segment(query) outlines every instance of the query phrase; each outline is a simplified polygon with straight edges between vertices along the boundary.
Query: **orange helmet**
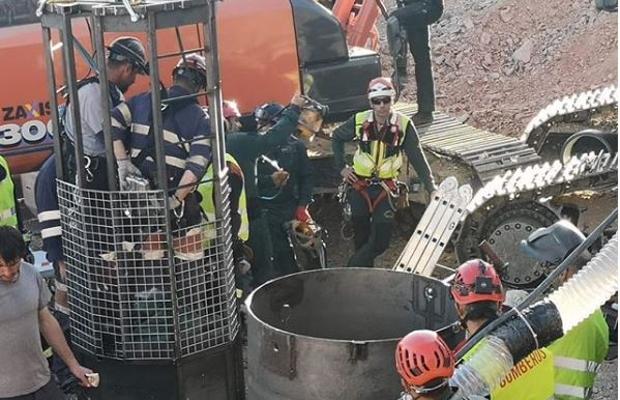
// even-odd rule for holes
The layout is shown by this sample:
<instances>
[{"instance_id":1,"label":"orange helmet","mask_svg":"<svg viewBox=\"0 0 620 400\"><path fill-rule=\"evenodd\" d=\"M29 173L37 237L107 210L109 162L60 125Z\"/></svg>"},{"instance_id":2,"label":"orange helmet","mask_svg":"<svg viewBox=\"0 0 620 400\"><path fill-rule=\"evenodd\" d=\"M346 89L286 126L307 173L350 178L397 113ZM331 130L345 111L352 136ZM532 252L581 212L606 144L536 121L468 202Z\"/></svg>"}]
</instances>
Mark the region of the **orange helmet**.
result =
<instances>
[{"instance_id":1,"label":"orange helmet","mask_svg":"<svg viewBox=\"0 0 620 400\"><path fill-rule=\"evenodd\" d=\"M398 343L395 354L396 368L404 383L409 391L414 391L419 394L426 393L439 389L448 384L448 379L452 377L455 367L455 361L452 353L447 345L436 332L429 330L417 330L408 334ZM431 387L427 385L434 381L439 381Z\"/></svg>"},{"instance_id":2,"label":"orange helmet","mask_svg":"<svg viewBox=\"0 0 620 400\"><path fill-rule=\"evenodd\" d=\"M382 77L378 77L370 81L368 87L368 96L369 100L379 97L389 97L393 98L396 94L393 84L390 78Z\"/></svg>"},{"instance_id":3,"label":"orange helmet","mask_svg":"<svg viewBox=\"0 0 620 400\"><path fill-rule=\"evenodd\" d=\"M500 278L492 265L480 259L474 259L466 262L459 266L451 286L451 293L456 303L463 305L487 301L503 303L505 296Z\"/></svg>"}]
</instances>

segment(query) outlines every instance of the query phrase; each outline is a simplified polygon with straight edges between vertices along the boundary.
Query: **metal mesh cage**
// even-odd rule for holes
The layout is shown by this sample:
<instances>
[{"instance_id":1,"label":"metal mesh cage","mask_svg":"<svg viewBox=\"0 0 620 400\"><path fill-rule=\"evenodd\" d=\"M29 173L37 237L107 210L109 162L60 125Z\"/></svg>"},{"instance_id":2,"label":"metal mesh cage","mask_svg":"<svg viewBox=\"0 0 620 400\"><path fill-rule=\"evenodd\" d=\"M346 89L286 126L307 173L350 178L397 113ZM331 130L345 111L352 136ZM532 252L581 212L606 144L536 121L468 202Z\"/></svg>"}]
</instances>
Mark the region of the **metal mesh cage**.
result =
<instances>
[{"instance_id":1,"label":"metal mesh cage","mask_svg":"<svg viewBox=\"0 0 620 400\"><path fill-rule=\"evenodd\" d=\"M239 328L236 312L230 217L226 192L221 220L207 221L181 229L171 230L167 227L164 203L165 192L160 190L113 192L82 189L58 179L58 191L63 233L63 245L67 265L72 317L72 341L78 347L97 356L127 360L149 360L176 359L232 342Z\"/></svg>"}]
</instances>

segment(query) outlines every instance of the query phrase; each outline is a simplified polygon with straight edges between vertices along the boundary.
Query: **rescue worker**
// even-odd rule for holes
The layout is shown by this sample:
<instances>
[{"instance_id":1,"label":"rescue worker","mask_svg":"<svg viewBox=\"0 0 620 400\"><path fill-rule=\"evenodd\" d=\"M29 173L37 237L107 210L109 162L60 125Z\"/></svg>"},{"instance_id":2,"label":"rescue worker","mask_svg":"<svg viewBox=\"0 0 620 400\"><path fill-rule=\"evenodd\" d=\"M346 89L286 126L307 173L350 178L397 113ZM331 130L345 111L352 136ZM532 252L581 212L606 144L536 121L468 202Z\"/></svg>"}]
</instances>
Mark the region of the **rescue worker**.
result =
<instances>
[{"instance_id":1,"label":"rescue worker","mask_svg":"<svg viewBox=\"0 0 620 400\"><path fill-rule=\"evenodd\" d=\"M431 56L430 51L430 34L429 25L437 22L443 13L443 0L397 0L399 7L392 13L405 28L410 50L414 60L418 108L418 112L413 116L413 120L416 125L426 124L432 122L435 108L435 95Z\"/></svg>"},{"instance_id":2,"label":"rescue worker","mask_svg":"<svg viewBox=\"0 0 620 400\"><path fill-rule=\"evenodd\" d=\"M552 343L548 348L553 354L555 370L555 399L571 400L576 399L589 399L592 395L592 391L598 370L608 351L609 343L609 329L603 314L599 309L561 338ZM576 248L585 241L585 236L572 224L564 219L546 228L541 228L532 233L526 240L522 241L521 246L525 253L538 262L553 266L557 266ZM560 278L561 283L565 282L589 262L591 258L589 251L585 250L578 257L568 268Z\"/></svg>"},{"instance_id":3,"label":"rescue worker","mask_svg":"<svg viewBox=\"0 0 620 400\"><path fill-rule=\"evenodd\" d=\"M227 150L238 162L243 172L245 180L245 188L247 200L247 207L250 229L249 239L248 243L253 252L254 260L252 271L255 286L273 277L273 271L269 270L270 261L264 249L268 247L268 238L265 234L268 230L266 218L262 217L257 193L255 165L260 155L268 152L273 148L287 141L289 136L296 130L302 106L305 100L300 95L295 95L291 100L290 105L284 109L278 109L280 117L275 124L271 124L271 128L265 129L265 124L260 124L261 132L256 131L244 132L235 132L227 134L226 139ZM274 109L267 104L258 109ZM264 117L266 113L259 113ZM263 266L261 271L258 265ZM275 115L268 119L274 118L275 123Z\"/></svg>"},{"instance_id":4,"label":"rescue worker","mask_svg":"<svg viewBox=\"0 0 620 400\"><path fill-rule=\"evenodd\" d=\"M200 223L202 219L198 197L194 190L196 185L202 178L206 171L211 155L209 139L210 131L208 116L199 104L195 97L183 97L194 94L206 88L206 74L207 70L205 58L196 52L182 56L172 72L173 85L169 88L166 95L170 98L180 97L162 107L163 130L169 134L164 135L164 147L169 193L169 205L172 216L174 230L183 229L180 235L189 235L191 230L183 230ZM144 177L149 181L152 188L159 188L155 155L155 139L152 130L152 100L150 91L137 95L128 101L120 104L112 110L112 133L120 187L124 190L129 188L128 177ZM202 257L202 253L198 254L187 249L176 249L175 256L182 258L193 259Z\"/></svg>"},{"instance_id":5,"label":"rescue worker","mask_svg":"<svg viewBox=\"0 0 620 400\"><path fill-rule=\"evenodd\" d=\"M46 258L54 267L54 296L52 313L58 322L67 342L71 347L70 322L70 312L68 298L67 274L61 237L62 233L56 183L56 170L55 155L51 155L44 163L38 173L35 183L35 199L43 244L43 249L46 253ZM76 391L78 382L60 357L54 353L51 359L51 369L63 392L68 394Z\"/></svg>"},{"instance_id":6,"label":"rescue worker","mask_svg":"<svg viewBox=\"0 0 620 400\"><path fill-rule=\"evenodd\" d=\"M288 231L288 223L293 220L306 223L312 220L307 208L312 200L312 170L304 142L297 138L292 131L285 143L275 146L258 160L257 167L258 190L261 209L267 221L269 238L268 257L272 263L274 275L270 278L278 277L300 271L298 265ZM271 128L279 116L275 116L267 123L257 118L260 131ZM265 266L260 266L256 268L265 270Z\"/></svg>"},{"instance_id":7,"label":"rescue worker","mask_svg":"<svg viewBox=\"0 0 620 400\"><path fill-rule=\"evenodd\" d=\"M35 183L35 202L37 207L43 245L47 259L54 266L55 280L54 307L52 313L58 322L69 345L71 344L68 293L66 282L66 268L62 246L60 216L57 193L55 154L45 161L40 170ZM103 136L103 117L101 107L101 95L98 78L94 76L78 82L78 95L80 118L86 168L84 186L89 189L104 190L108 189L106 166L107 161ZM134 82L137 74L148 74L144 48L138 39L131 37L119 37L108 45L106 64L111 104L116 106L123 98L123 94ZM62 118L62 129L61 138L68 180L72 180L75 175L75 151L73 145L75 137L73 116L70 107L65 107L66 112ZM64 362L57 354L52 354L51 369L64 392L68 394L78 392L78 383ZM89 202L95 215L101 213L101 206L95 201ZM94 237L98 234L91 233L89 238L100 241ZM88 220L98 225L94 220Z\"/></svg>"},{"instance_id":8,"label":"rescue worker","mask_svg":"<svg viewBox=\"0 0 620 400\"><path fill-rule=\"evenodd\" d=\"M395 354L396 370L400 376L405 395L400 399L429 400L448 400L453 393L449 385L449 380L455 371L455 361L450 349L436 332L429 330L417 330L410 333L400 340L396 348Z\"/></svg>"},{"instance_id":9,"label":"rescue worker","mask_svg":"<svg viewBox=\"0 0 620 400\"><path fill-rule=\"evenodd\" d=\"M0 155L0 226L8 226L16 228L18 227L17 205L15 199L15 187L11 175L8 163L4 157Z\"/></svg>"},{"instance_id":10,"label":"rescue worker","mask_svg":"<svg viewBox=\"0 0 620 400\"><path fill-rule=\"evenodd\" d=\"M231 220L231 230L233 257L235 268L235 278L238 298L242 298L250 292L252 279L248 254L245 243L249 237L249 222L247 212L247 201L245 191L244 175L239 164L232 155L227 153L226 162L228 169L228 181L231 191L228 197ZM216 217L213 162L210 162L205 175L197 189L200 200L200 205L204 216L207 221L214 221ZM235 102L224 100L223 105L224 127L226 133L237 130L240 113ZM207 225L209 231L207 236L211 236L215 231L213 225Z\"/></svg>"},{"instance_id":11,"label":"rescue worker","mask_svg":"<svg viewBox=\"0 0 620 400\"><path fill-rule=\"evenodd\" d=\"M460 322L466 331L466 340L493 321L500 315L505 296L500 278L491 264L478 259L473 259L459 266L451 285L450 291L455 303ZM501 379L500 384L491 394L491 400L506 399L534 400L549 399L553 393L553 358L551 352L545 347L534 351L515 365L508 374ZM475 345L462 359L467 360L478 350Z\"/></svg>"},{"instance_id":12,"label":"rescue worker","mask_svg":"<svg viewBox=\"0 0 620 400\"><path fill-rule=\"evenodd\" d=\"M108 185L106 168L107 160L104 141L103 124L101 89L98 77L94 76L78 82L78 94L81 130L83 143L85 174L83 188L101 190L108 190ZM124 99L123 95L135 81L137 74L148 74L148 66L143 45L136 37L118 37L107 48L107 75L109 83L110 99L110 104L114 107L120 104ZM67 165L68 179L72 180L75 174L75 152L73 146L75 142L74 122L71 108L67 106L64 121L64 130L66 137L63 141L63 154Z\"/></svg>"},{"instance_id":13,"label":"rescue worker","mask_svg":"<svg viewBox=\"0 0 620 400\"><path fill-rule=\"evenodd\" d=\"M392 102L396 92L390 79L381 77L371 80L368 87L368 96L372 109L356 114L335 130L333 134L333 147L335 162L345 182L352 186L348 193L352 216L355 252L348 262L349 267L372 267L375 258L383 253L389 246L394 223L395 210L393 198L407 193L400 192L397 181L403 162L401 153L404 151L410 163L416 171L426 191L430 193L436 189L430 169L421 147L415 126L407 116L392 110ZM358 140L357 150L353 158L353 167L345 165L344 154L344 143Z\"/></svg>"}]
</instances>

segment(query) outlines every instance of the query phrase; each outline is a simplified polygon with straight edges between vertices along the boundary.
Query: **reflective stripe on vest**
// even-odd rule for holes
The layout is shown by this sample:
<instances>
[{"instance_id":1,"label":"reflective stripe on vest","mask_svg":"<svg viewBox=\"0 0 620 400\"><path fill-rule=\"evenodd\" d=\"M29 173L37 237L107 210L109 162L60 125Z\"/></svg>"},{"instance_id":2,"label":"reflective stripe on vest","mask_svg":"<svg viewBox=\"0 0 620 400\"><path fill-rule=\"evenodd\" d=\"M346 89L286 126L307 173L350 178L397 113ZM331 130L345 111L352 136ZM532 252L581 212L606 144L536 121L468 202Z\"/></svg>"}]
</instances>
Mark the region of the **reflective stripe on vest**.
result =
<instances>
[{"instance_id":1,"label":"reflective stripe on vest","mask_svg":"<svg viewBox=\"0 0 620 400\"><path fill-rule=\"evenodd\" d=\"M597 372L608 351L609 339L609 332L607 324L601 310L597 311L580 323L564 336L553 343L548 347L554 354L555 375L555 398L565 400L583 398L588 398L591 394Z\"/></svg>"},{"instance_id":2,"label":"reflective stripe on vest","mask_svg":"<svg viewBox=\"0 0 620 400\"><path fill-rule=\"evenodd\" d=\"M0 226L8 226L17 227L17 222L16 206L14 196L14 184L11 177L8 164L4 157L0 156L0 166L6 170L6 177L0 183Z\"/></svg>"},{"instance_id":3,"label":"reflective stripe on vest","mask_svg":"<svg viewBox=\"0 0 620 400\"><path fill-rule=\"evenodd\" d=\"M357 175L364 177L377 177L383 179L390 179L398 177L403 161L402 155L400 149L405 138L407 125L410 123L410 119L405 115L397 112L392 112L390 119L390 126L400 128L400 136L397 144L398 150L395 155L387 156L388 145L380 140L367 141L363 136L363 125L367 122L373 122L373 111L369 110L355 114L355 134L358 141L359 141L358 148L353 157L353 167ZM369 144L369 152L362 149L362 142Z\"/></svg>"},{"instance_id":4,"label":"reflective stripe on vest","mask_svg":"<svg viewBox=\"0 0 620 400\"><path fill-rule=\"evenodd\" d=\"M555 388L555 395L554 399L559 399L574 398L585 399L591 396L592 389L569 385L556 383Z\"/></svg>"},{"instance_id":5,"label":"reflective stripe on vest","mask_svg":"<svg viewBox=\"0 0 620 400\"><path fill-rule=\"evenodd\" d=\"M554 366L557 368L562 368L576 371L593 373L597 372L601 364L596 362L565 357L558 356L554 356Z\"/></svg>"},{"instance_id":6,"label":"reflective stripe on vest","mask_svg":"<svg viewBox=\"0 0 620 400\"><path fill-rule=\"evenodd\" d=\"M213 185L213 165L210 164L203 179L205 181L198 186L198 191L200 192L202 199L200 204L202 209L206 216L208 221L212 223L216 220L215 207L213 198L214 194ZM242 185L242 189L239 201L239 212L241 216L241 224L238 235L242 240L247 241L249 237L249 221L247 213L247 202L244 185ZM210 224L207 224L208 229L204 237L208 240L216 239L216 227ZM232 155L226 153L226 162L231 163L241 170L239 165Z\"/></svg>"}]
</instances>

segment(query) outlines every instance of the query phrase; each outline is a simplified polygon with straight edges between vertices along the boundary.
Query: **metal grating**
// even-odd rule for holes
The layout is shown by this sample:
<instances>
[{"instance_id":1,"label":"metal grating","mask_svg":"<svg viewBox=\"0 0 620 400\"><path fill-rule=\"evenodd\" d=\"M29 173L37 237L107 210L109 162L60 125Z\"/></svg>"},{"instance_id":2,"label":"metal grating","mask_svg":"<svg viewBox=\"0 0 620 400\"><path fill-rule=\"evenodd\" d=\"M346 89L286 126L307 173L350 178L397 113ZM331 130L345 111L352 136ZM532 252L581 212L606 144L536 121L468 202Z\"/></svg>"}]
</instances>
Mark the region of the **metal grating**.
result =
<instances>
[{"instance_id":1,"label":"metal grating","mask_svg":"<svg viewBox=\"0 0 620 400\"><path fill-rule=\"evenodd\" d=\"M232 342L239 329L236 309L228 202L224 200L223 219L214 221L203 221L197 225L171 232L172 251L168 251L168 231L164 206L164 192L159 190L123 192L108 192L82 189L58 179L58 191L72 313L72 342L84 350L97 356L126 360L149 360L176 359Z\"/></svg>"}]
</instances>

